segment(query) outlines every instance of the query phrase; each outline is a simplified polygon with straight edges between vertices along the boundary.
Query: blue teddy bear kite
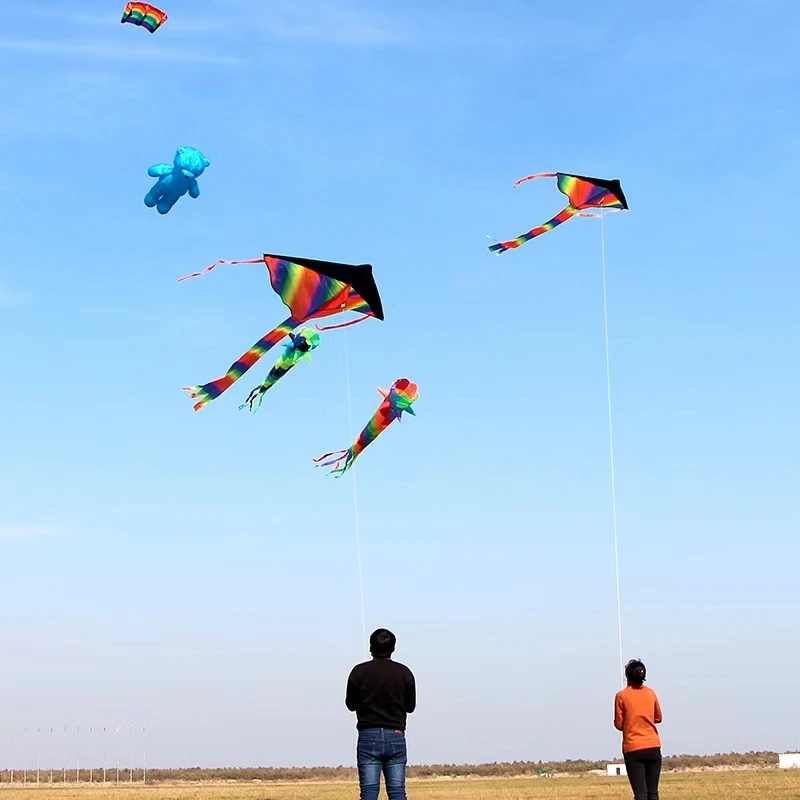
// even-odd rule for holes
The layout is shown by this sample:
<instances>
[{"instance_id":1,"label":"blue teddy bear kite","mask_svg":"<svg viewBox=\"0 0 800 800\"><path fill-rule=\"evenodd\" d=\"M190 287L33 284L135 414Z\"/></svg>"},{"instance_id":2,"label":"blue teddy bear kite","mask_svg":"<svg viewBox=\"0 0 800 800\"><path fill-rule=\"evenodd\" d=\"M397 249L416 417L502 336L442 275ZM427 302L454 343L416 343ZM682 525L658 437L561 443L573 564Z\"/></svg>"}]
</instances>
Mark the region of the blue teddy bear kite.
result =
<instances>
[{"instance_id":1,"label":"blue teddy bear kite","mask_svg":"<svg viewBox=\"0 0 800 800\"><path fill-rule=\"evenodd\" d=\"M190 197L197 198L200 193L199 185L196 180L211 163L200 151L190 147L180 147L177 151L172 165L162 163L151 166L148 171L148 176L158 178L157 182L146 195L144 201L146 206L150 208L155 207L160 214L167 214L182 195L188 193Z\"/></svg>"}]
</instances>

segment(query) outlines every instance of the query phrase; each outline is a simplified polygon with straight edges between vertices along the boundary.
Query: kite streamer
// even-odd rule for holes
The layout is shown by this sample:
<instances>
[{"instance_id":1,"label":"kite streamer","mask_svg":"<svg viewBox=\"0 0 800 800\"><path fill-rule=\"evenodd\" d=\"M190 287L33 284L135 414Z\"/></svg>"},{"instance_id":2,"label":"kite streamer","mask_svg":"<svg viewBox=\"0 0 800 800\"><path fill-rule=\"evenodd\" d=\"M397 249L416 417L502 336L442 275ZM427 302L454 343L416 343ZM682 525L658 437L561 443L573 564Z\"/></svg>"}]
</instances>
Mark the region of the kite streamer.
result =
<instances>
[{"instance_id":1,"label":"kite streamer","mask_svg":"<svg viewBox=\"0 0 800 800\"><path fill-rule=\"evenodd\" d=\"M418 386L405 378L400 378L393 383L389 390L377 389L384 399L373 416L364 428L353 445L347 450L328 452L314 461L318 467L332 466L330 473L338 477L346 472L353 464L366 447L370 444L396 420L400 421L404 411L415 416L412 405L418 398Z\"/></svg>"}]
</instances>

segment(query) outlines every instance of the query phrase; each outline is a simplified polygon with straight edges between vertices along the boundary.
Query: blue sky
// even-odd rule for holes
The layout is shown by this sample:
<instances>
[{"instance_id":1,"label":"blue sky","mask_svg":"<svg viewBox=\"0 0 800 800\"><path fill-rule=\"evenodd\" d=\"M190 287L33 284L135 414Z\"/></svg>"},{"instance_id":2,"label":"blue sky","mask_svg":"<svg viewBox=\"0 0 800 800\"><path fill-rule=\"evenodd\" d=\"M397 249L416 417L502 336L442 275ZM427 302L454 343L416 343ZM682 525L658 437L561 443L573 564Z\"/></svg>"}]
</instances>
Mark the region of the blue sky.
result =
<instances>
[{"instance_id":1,"label":"blue sky","mask_svg":"<svg viewBox=\"0 0 800 800\"><path fill-rule=\"evenodd\" d=\"M404 374L419 383L418 415L389 430L357 463L367 625L396 630L399 658L418 674L420 705L409 726L413 762L612 757L620 748L610 717L618 670L608 451L599 222L578 219L500 259L488 254L486 234L508 239L552 216L565 198L547 181L512 189L513 180L531 172L556 170L621 179L631 207L605 223L625 657L643 657L664 706L663 745L668 753L797 747L798 700L773 679L800 669L797 620L800 281L795 252L800 11L793 2L619 3L538 8L521 0L424 2L169 0L170 21L154 35L118 22L122 3L3 0L0 45L2 420L0 637L4 652L0 757L25 728L147 727L148 762L155 765L352 764L354 724L343 705L345 675L362 654L351 479L325 479L310 458L349 444L343 344L350 349L353 423L362 426L380 402L375 389ZM273 359L197 415L180 387L213 379L285 314L259 267L223 270L181 285L174 280L219 258L250 259L265 251L374 265L387 319L324 335L319 351L275 388L255 417L236 410ZM170 159L178 145L196 146L210 158L198 201L183 198L166 218L144 207L148 165Z\"/></svg>"}]
</instances>

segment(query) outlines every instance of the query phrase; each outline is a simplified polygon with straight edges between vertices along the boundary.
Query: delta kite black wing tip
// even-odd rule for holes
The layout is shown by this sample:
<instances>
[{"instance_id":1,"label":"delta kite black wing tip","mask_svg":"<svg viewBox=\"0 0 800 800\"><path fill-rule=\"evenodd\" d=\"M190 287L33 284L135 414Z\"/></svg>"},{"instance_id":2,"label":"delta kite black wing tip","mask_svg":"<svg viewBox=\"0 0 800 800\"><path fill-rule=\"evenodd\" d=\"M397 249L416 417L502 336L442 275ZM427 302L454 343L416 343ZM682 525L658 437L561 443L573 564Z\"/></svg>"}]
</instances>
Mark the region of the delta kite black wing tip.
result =
<instances>
[{"instance_id":1,"label":"delta kite black wing tip","mask_svg":"<svg viewBox=\"0 0 800 800\"><path fill-rule=\"evenodd\" d=\"M620 203L620 207L624 210L629 210L628 204L620 183L619 179L612 179L612 180L593 177L568 173L557 173L563 175L593 184L598 187L607 191Z\"/></svg>"},{"instance_id":2,"label":"delta kite black wing tip","mask_svg":"<svg viewBox=\"0 0 800 800\"><path fill-rule=\"evenodd\" d=\"M613 194L620 203L622 209L629 210L627 200L622 189L620 181L615 179L610 181L611 187L609 190L611 194Z\"/></svg>"},{"instance_id":3,"label":"delta kite black wing tip","mask_svg":"<svg viewBox=\"0 0 800 800\"><path fill-rule=\"evenodd\" d=\"M354 288L360 293L369 306L375 318L384 322L384 312L381 299L373 273L373 266L370 264L362 264L355 267L360 270L363 270L364 284L360 286L353 284Z\"/></svg>"},{"instance_id":4,"label":"delta kite black wing tip","mask_svg":"<svg viewBox=\"0 0 800 800\"><path fill-rule=\"evenodd\" d=\"M327 261L295 256L263 253L264 259L270 258L290 262L309 269L319 274L351 285L358 294L366 303L375 318L384 321L384 312L379 292L373 276L373 268L371 264L354 265L339 262Z\"/></svg>"}]
</instances>

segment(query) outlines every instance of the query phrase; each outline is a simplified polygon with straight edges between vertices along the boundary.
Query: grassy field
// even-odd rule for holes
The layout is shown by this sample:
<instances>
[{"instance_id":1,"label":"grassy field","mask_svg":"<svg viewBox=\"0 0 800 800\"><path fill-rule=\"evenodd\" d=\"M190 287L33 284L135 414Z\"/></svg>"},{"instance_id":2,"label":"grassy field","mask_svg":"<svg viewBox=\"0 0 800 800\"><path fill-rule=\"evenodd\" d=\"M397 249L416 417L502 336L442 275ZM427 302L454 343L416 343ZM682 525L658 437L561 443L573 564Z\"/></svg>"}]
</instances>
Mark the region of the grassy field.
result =
<instances>
[{"instance_id":1,"label":"grassy field","mask_svg":"<svg viewBox=\"0 0 800 800\"><path fill-rule=\"evenodd\" d=\"M358 788L355 783L337 781L267 784L182 784L147 786L84 785L79 787L51 788L30 784L26 787L4 785L0 790L1 800L20 800L34 791L38 800L86 800L88 796L112 800L357 800ZM409 780L408 791L410 800L549 800L630 800L631 796L626 778L586 777L561 778L459 779ZM800 800L800 771L741 771L662 775L662 798L668 800Z\"/></svg>"}]
</instances>

